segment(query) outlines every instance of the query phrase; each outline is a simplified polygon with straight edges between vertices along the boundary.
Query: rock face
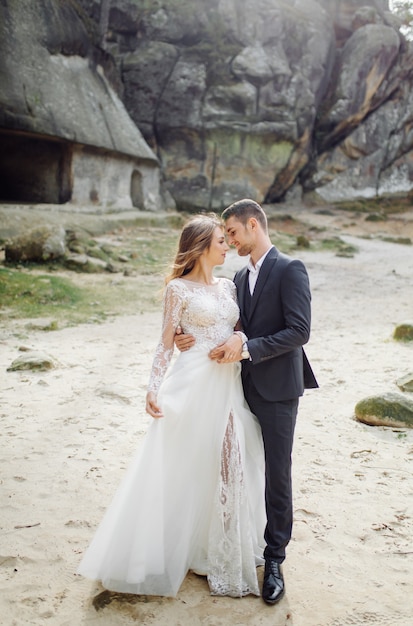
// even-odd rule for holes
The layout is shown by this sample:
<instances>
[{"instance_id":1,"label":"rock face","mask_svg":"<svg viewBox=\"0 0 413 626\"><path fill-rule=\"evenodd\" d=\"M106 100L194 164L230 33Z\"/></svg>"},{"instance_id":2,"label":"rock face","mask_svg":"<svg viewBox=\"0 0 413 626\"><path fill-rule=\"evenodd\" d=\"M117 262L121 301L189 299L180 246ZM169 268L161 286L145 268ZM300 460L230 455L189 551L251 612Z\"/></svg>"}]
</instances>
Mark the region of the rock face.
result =
<instances>
[{"instance_id":1,"label":"rock face","mask_svg":"<svg viewBox=\"0 0 413 626\"><path fill-rule=\"evenodd\" d=\"M0 134L2 145L0 157L0 200L84 204L128 208L134 206L147 209L158 209L161 204L159 192L159 164L156 156L145 141L103 71L105 56L94 47L75 2L47 0L34 3L29 0L14 2L0 0ZM111 68L107 57L106 68Z\"/></svg>"},{"instance_id":2,"label":"rock face","mask_svg":"<svg viewBox=\"0 0 413 626\"><path fill-rule=\"evenodd\" d=\"M124 87L123 98L129 113L161 160L167 186L180 209L219 208L242 196L250 196L260 201L273 202L305 195L328 201L408 191L413 187L412 77L413 73L412 51L398 30L398 24L388 9L388 0L366 0L364 5L357 0L244 0L172 0L149 3L142 0L111 0L105 47L116 59ZM80 0L91 17L98 20L100 3L95 0Z\"/></svg>"},{"instance_id":3,"label":"rock face","mask_svg":"<svg viewBox=\"0 0 413 626\"><path fill-rule=\"evenodd\" d=\"M155 153L161 165L166 197L171 197L179 209L195 210L212 208L216 210L245 195L262 202L308 199L326 201L407 192L413 188L413 54L385 0L251 0L103 0L43 0L34 7L30 0L15 2L0 0L0 58L3 65L0 92L0 128L15 133L11 138L4 133L0 169L7 188L44 196L45 180L49 197L76 202L154 208L160 203ZM150 150L125 111L121 101L150 146ZM15 179L14 173L29 172Z\"/></svg>"}]
</instances>

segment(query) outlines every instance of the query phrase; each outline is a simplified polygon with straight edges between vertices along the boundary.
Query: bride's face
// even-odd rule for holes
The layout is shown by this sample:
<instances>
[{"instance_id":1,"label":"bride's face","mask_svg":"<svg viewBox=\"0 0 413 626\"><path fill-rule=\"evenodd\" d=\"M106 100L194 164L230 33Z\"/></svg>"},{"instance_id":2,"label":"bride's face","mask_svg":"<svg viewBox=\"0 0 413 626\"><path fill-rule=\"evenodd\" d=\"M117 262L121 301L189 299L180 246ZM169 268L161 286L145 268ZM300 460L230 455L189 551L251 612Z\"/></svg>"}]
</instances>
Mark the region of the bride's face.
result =
<instances>
[{"instance_id":1,"label":"bride's face","mask_svg":"<svg viewBox=\"0 0 413 626\"><path fill-rule=\"evenodd\" d=\"M214 231L211 242L210 247L203 253L206 255L206 259L210 262L212 266L222 265L224 263L226 255L229 249L224 233L223 229L217 226Z\"/></svg>"}]
</instances>

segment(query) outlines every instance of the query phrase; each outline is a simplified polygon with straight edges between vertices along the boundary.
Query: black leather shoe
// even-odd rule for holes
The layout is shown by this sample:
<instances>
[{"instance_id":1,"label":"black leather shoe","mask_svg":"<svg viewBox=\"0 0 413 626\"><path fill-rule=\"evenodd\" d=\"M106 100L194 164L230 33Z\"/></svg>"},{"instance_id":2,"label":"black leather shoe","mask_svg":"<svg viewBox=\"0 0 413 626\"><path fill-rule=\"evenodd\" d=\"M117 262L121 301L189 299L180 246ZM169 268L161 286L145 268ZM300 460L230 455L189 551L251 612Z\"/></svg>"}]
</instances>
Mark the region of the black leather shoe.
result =
<instances>
[{"instance_id":1,"label":"black leather shoe","mask_svg":"<svg viewBox=\"0 0 413 626\"><path fill-rule=\"evenodd\" d=\"M262 597L265 602L269 604L275 604L283 597L285 590L284 581L280 564L274 560L269 558L265 560L264 577L262 591Z\"/></svg>"}]
</instances>

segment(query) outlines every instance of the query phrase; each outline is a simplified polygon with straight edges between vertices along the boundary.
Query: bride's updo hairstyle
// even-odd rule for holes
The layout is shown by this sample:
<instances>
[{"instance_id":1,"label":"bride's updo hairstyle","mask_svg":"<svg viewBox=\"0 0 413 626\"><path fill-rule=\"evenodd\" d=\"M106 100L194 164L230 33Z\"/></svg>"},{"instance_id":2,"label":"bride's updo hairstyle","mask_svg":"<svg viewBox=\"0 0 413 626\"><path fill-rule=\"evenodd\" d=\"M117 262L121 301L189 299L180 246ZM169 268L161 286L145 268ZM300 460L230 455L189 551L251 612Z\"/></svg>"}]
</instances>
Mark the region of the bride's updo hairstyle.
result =
<instances>
[{"instance_id":1,"label":"bride's updo hairstyle","mask_svg":"<svg viewBox=\"0 0 413 626\"><path fill-rule=\"evenodd\" d=\"M165 279L166 284L172 279L184 276L190 272L194 267L196 262L205 250L209 249L211 244L214 231L218 227L223 228L223 225L219 218L212 213L193 216L184 226L179 239L178 250L169 275Z\"/></svg>"}]
</instances>

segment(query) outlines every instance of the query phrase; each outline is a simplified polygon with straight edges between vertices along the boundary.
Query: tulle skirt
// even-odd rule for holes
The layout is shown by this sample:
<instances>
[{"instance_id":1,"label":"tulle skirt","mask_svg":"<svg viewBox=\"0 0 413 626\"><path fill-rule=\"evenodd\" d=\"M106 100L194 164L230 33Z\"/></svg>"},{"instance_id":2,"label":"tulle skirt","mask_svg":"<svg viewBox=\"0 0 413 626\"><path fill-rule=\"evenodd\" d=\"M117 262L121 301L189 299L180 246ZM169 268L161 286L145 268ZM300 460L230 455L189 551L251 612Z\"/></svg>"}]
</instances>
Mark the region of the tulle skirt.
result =
<instances>
[{"instance_id":1,"label":"tulle skirt","mask_svg":"<svg viewBox=\"0 0 413 626\"><path fill-rule=\"evenodd\" d=\"M143 441L78 568L78 573L101 582L108 590L149 595L175 596L189 570L207 576L211 594L239 597L250 593L259 595L256 566L263 563L265 516L264 491L264 452L259 424L246 405L243 395L240 374L240 364L218 364L210 360L204 350L196 347L179 355L165 379L157 396L165 417L152 421Z\"/></svg>"}]
</instances>

